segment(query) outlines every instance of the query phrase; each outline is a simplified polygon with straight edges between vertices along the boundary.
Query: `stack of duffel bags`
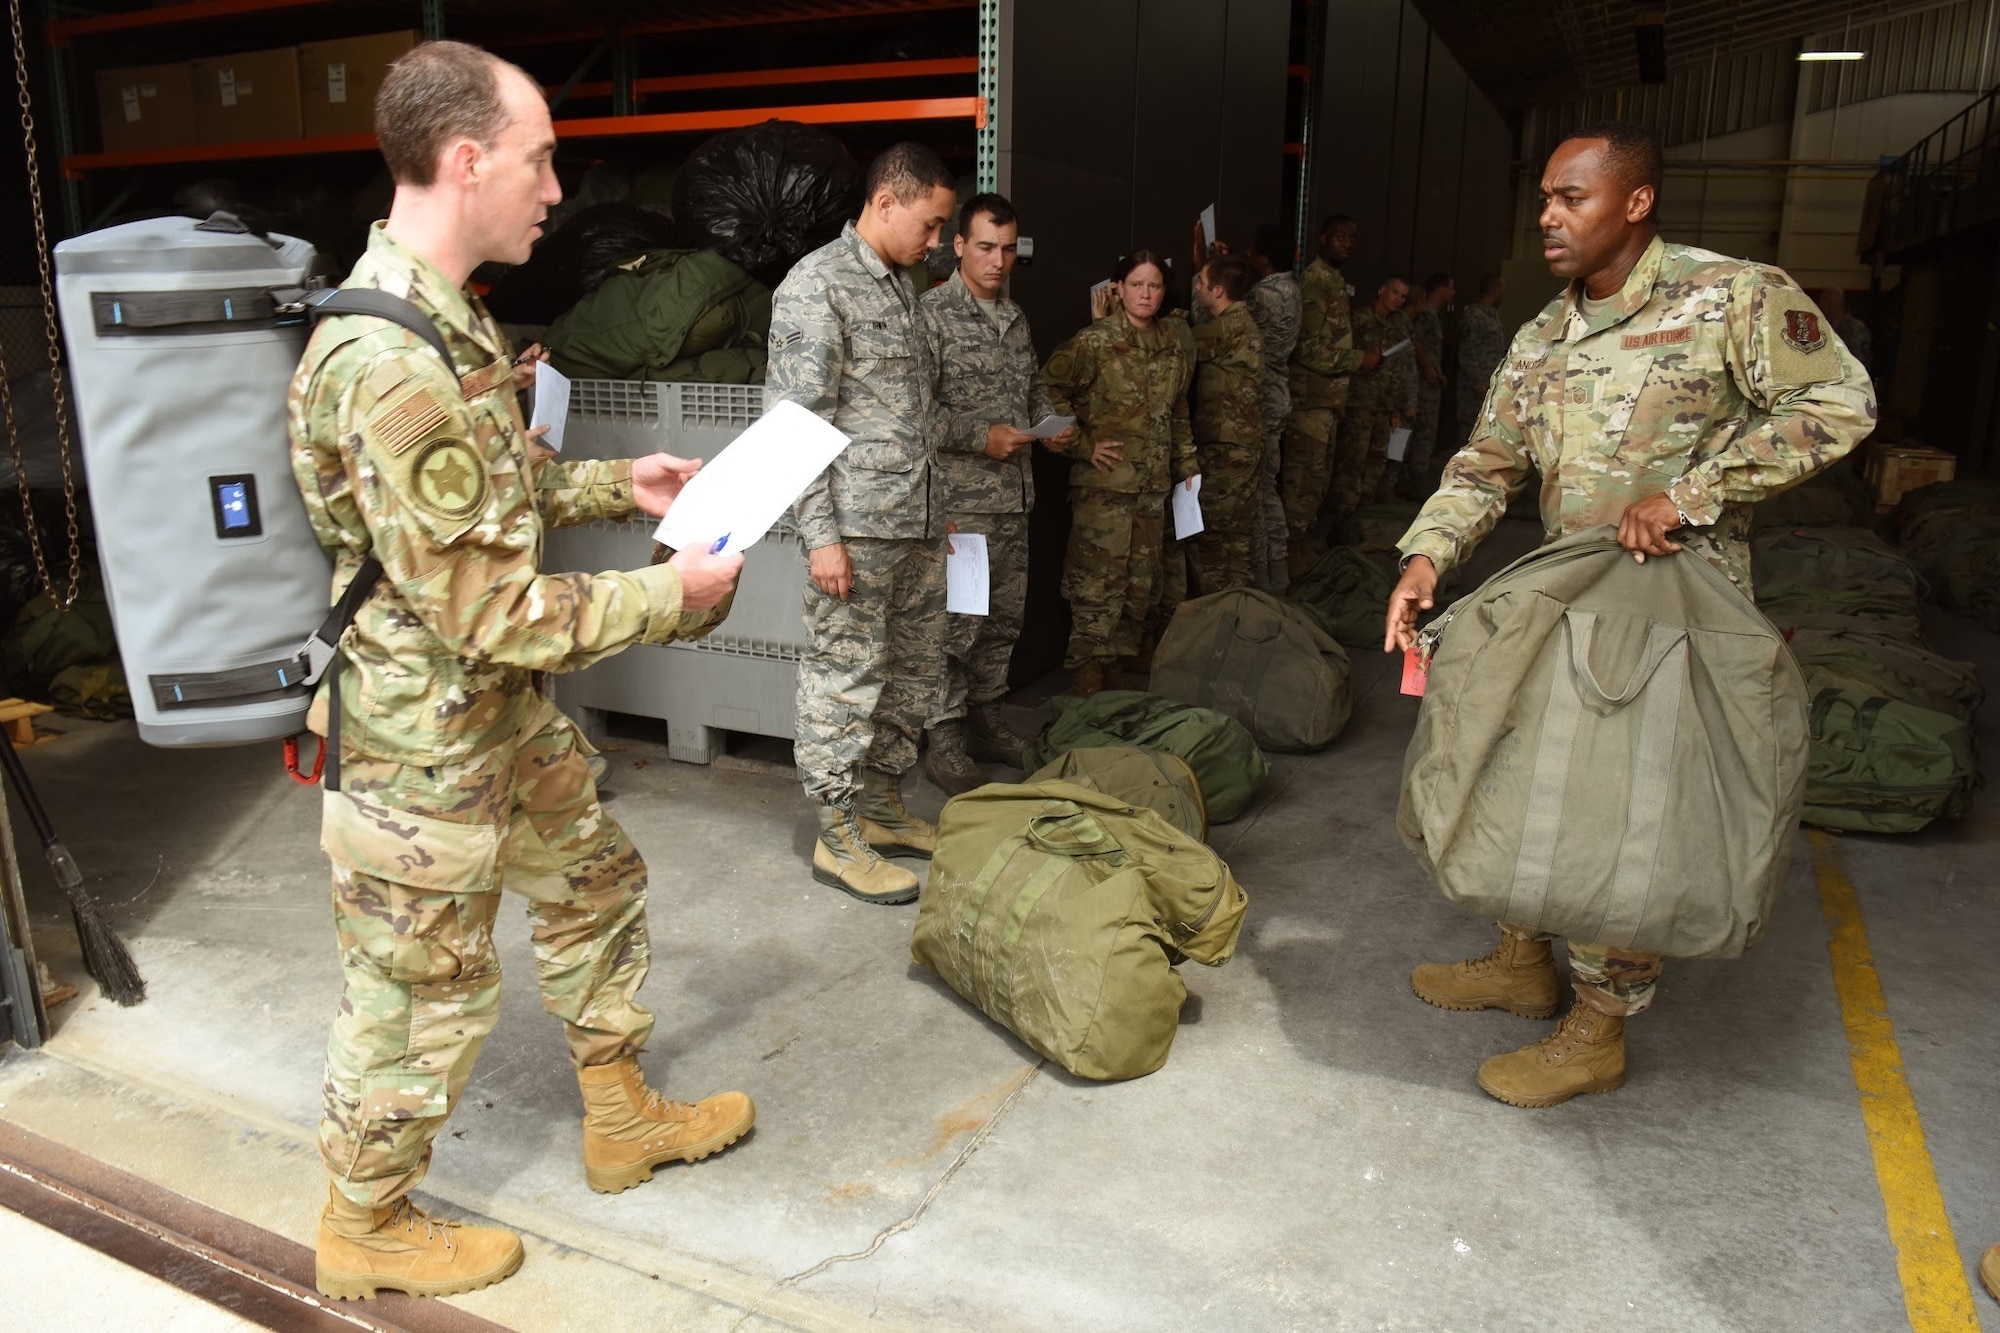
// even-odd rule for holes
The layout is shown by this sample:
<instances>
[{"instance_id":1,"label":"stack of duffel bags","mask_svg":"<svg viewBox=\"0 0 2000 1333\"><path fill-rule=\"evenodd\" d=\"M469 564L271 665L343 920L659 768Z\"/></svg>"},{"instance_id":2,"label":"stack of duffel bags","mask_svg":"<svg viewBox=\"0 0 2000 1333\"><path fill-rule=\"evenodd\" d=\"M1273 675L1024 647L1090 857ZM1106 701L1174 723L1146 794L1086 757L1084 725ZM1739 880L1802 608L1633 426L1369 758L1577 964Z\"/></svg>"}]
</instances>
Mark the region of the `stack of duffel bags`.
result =
<instances>
[{"instance_id":1,"label":"stack of duffel bags","mask_svg":"<svg viewBox=\"0 0 2000 1333\"><path fill-rule=\"evenodd\" d=\"M1938 483L1906 494L1897 510L1895 527L1897 546L1927 580L1931 594L1942 607L1968 615L1990 632L2000 633L2000 480L1973 479Z\"/></svg>"},{"instance_id":2,"label":"stack of duffel bags","mask_svg":"<svg viewBox=\"0 0 2000 1333\"><path fill-rule=\"evenodd\" d=\"M1924 646L1918 607L1923 580L1913 565L1871 532L1859 526L1767 527L1753 537L1754 579L1760 608L1784 633L1806 676L1810 701L1811 754L1803 819L1831 829L1896 833L1917 831L1936 819L1963 815L1977 779L1971 724L1983 696L1973 665L1943 657Z\"/></svg>"}]
</instances>

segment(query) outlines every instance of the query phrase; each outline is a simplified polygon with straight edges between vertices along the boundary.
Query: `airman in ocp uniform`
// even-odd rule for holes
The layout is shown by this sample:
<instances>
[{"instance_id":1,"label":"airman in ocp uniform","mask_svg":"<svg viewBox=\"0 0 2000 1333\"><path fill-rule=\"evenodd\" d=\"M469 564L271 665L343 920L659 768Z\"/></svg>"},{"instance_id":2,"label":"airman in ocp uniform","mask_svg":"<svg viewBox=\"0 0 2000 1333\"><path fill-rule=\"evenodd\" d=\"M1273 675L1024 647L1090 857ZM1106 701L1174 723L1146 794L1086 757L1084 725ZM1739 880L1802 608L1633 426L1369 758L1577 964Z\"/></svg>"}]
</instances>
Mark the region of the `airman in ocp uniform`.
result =
<instances>
[{"instance_id":1,"label":"airman in ocp uniform","mask_svg":"<svg viewBox=\"0 0 2000 1333\"><path fill-rule=\"evenodd\" d=\"M1439 488L1399 543L1406 568L1390 599L1385 648L1411 646L1418 612L1432 607L1438 576L1462 564L1536 472L1547 538L1616 523L1620 543L1639 560L1688 554L1710 561L1750 597L1750 506L1812 476L1853 449L1874 427L1876 404L1871 380L1802 290L1779 269L1661 240L1653 217L1662 171L1659 141L1644 127L1614 121L1577 131L1557 146L1542 181L1544 251L1554 275L1571 280L1567 290L1517 333L1466 446L1448 462ZM1626 1067L1624 1020L1652 1003L1662 957L1573 939L1569 946L1575 1000L1553 1035L1483 1064L1478 1081L1490 1095L1516 1106L1540 1107L1621 1087ZM1557 1009L1558 989L1549 938L1502 923L1499 947L1481 959L1418 966L1411 981L1418 997L1447 1010L1499 1009L1544 1018Z\"/></svg>"},{"instance_id":2,"label":"airman in ocp uniform","mask_svg":"<svg viewBox=\"0 0 2000 1333\"><path fill-rule=\"evenodd\" d=\"M1195 373L1190 392L1190 417L1202 481L1203 530L1194 540L1191 553L1195 585L1200 595L1252 586L1252 541L1259 518L1257 485L1263 452L1262 408L1264 360L1260 333L1244 297L1249 287L1249 266L1242 257L1219 253L1195 276L1194 293L1197 304L1211 316L1194 326Z\"/></svg>"},{"instance_id":3,"label":"airman in ocp uniform","mask_svg":"<svg viewBox=\"0 0 2000 1333\"><path fill-rule=\"evenodd\" d=\"M1253 575L1257 587L1280 593L1289 582L1286 517L1280 490L1283 437L1291 406L1289 365L1300 331L1302 304L1299 286L1291 271L1295 248L1283 228L1273 223L1258 227L1253 245L1246 255L1256 279L1245 298L1261 337L1264 365L1261 403L1263 451L1257 486L1259 520L1252 550Z\"/></svg>"},{"instance_id":4,"label":"airman in ocp uniform","mask_svg":"<svg viewBox=\"0 0 2000 1333\"><path fill-rule=\"evenodd\" d=\"M722 616L741 558L684 552L669 564L595 575L538 573L542 528L663 513L698 464L659 455L633 462L553 462L534 457L516 398L516 369L504 337L465 282L481 261L523 262L549 206L558 201L553 131L541 89L519 69L463 43L422 44L394 64L376 99L377 133L397 189L346 287L378 289L409 302L444 338L451 365L419 334L369 316L331 316L315 330L289 391L292 465L312 526L343 590L372 554L383 574L355 617L315 708L331 712L322 841L331 861L344 990L329 1038L319 1146L332 1185L317 1237L317 1286L329 1297L370 1297L387 1288L425 1296L469 1291L509 1276L523 1261L519 1238L503 1230L428 1218L409 1197L496 1021L500 972L492 935L502 884L526 897L544 1006L564 1023L583 1096L585 1177L601 1192L636 1186L660 1164L719 1152L750 1130L755 1110L740 1092L680 1105L647 1088L636 1058L654 1023L637 996L649 968L645 862L598 800L585 760L593 751L539 688L535 673L574 670L628 646L702 635Z\"/></svg>"},{"instance_id":5,"label":"airman in ocp uniform","mask_svg":"<svg viewBox=\"0 0 2000 1333\"><path fill-rule=\"evenodd\" d=\"M1282 449L1280 488L1288 525L1288 560L1293 577L1305 572L1316 556L1313 536L1334 475L1334 451L1340 423L1348 404L1349 376L1357 370L1373 371L1380 363L1380 353L1357 350L1353 340L1350 310L1350 290L1339 267L1348 260L1358 233L1353 218L1336 213L1324 220L1319 234L1318 255L1301 276L1301 318L1291 361L1290 410Z\"/></svg>"}]
</instances>

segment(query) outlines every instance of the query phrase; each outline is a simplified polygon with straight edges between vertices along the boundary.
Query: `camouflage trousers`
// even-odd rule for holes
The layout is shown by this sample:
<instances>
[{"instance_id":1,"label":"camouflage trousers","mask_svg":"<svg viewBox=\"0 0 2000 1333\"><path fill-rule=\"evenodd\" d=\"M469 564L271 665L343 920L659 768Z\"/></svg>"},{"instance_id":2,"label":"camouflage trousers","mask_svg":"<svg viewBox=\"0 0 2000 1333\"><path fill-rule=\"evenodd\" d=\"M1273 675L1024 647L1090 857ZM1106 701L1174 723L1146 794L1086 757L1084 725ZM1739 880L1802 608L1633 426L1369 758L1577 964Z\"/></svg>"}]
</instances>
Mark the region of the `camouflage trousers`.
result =
<instances>
[{"instance_id":1,"label":"camouflage trousers","mask_svg":"<svg viewBox=\"0 0 2000 1333\"><path fill-rule=\"evenodd\" d=\"M1391 415L1387 410L1351 406L1340 426L1339 437L1335 448L1331 500L1334 511L1346 513L1372 502L1388 463L1387 454Z\"/></svg>"},{"instance_id":2,"label":"camouflage trousers","mask_svg":"<svg viewBox=\"0 0 2000 1333\"><path fill-rule=\"evenodd\" d=\"M342 757L342 791L324 794L323 845L332 863L332 899L344 979L344 992L329 1035L319 1148L337 1189L354 1204L382 1208L416 1187L428 1169L432 1144L469 1080L477 1055L496 1018L501 975L492 935L503 886L526 899L543 1006L563 1023L577 1065L603 1064L638 1052L653 1028L653 1014L636 999L649 967L645 862L600 804L586 764L587 748L567 719L542 702L517 743L427 768L353 755Z\"/></svg>"},{"instance_id":3,"label":"camouflage trousers","mask_svg":"<svg viewBox=\"0 0 2000 1333\"><path fill-rule=\"evenodd\" d=\"M799 664L795 761L806 794L819 803L845 803L860 792L862 767L900 777L914 765L920 733L937 699L945 627L945 539L844 538L854 582L846 602L822 592L807 577L803 594L808 643Z\"/></svg>"},{"instance_id":4,"label":"camouflage trousers","mask_svg":"<svg viewBox=\"0 0 2000 1333\"><path fill-rule=\"evenodd\" d=\"M1257 521L1254 528L1251 555L1254 586L1267 591L1282 592L1289 580L1287 557L1287 520L1279 489L1283 431L1281 426L1267 432L1257 478Z\"/></svg>"},{"instance_id":5,"label":"camouflage trousers","mask_svg":"<svg viewBox=\"0 0 2000 1333\"><path fill-rule=\"evenodd\" d=\"M1572 983L1580 1000L1596 1011L1611 1016L1634 1016L1650 1007L1664 962L1660 954L1636 952L1572 940L1568 942ZM1556 939L1555 935L1537 933L1503 923L1502 931L1521 939Z\"/></svg>"},{"instance_id":6,"label":"camouflage trousers","mask_svg":"<svg viewBox=\"0 0 2000 1333\"><path fill-rule=\"evenodd\" d=\"M1405 491L1413 495L1420 491L1427 497L1431 489L1432 461L1438 435L1442 393L1441 387L1420 383L1418 388L1419 416L1406 450L1400 471Z\"/></svg>"},{"instance_id":7,"label":"camouflage trousers","mask_svg":"<svg viewBox=\"0 0 2000 1333\"><path fill-rule=\"evenodd\" d=\"M1314 528L1334 474L1333 452L1341 421L1341 413L1329 408L1318 409L1298 408L1291 413L1283 437L1280 473L1280 486L1289 540L1302 542Z\"/></svg>"},{"instance_id":8,"label":"camouflage trousers","mask_svg":"<svg viewBox=\"0 0 2000 1333\"><path fill-rule=\"evenodd\" d=\"M1159 600L1168 496L1158 493L1136 494L1114 492L1094 487L1072 487L1070 494L1072 521L1060 590L1071 607L1072 629L1064 665L1071 669L1090 661L1104 662L1139 654L1150 617Z\"/></svg>"},{"instance_id":9,"label":"camouflage trousers","mask_svg":"<svg viewBox=\"0 0 2000 1333\"><path fill-rule=\"evenodd\" d=\"M989 571L989 606L987 616L946 613L939 695L927 721L929 726L966 717L969 707L998 701L1006 693L1013 650L1023 627L1028 578L1029 513L954 514L951 519L959 532L986 534Z\"/></svg>"},{"instance_id":10,"label":"camouflage trousers","mask_svg":"<svg viewBox=\"0 0 2000 1333\"><path fill-rule=\"evenodd\" d=\"M1261 446L1210 444L1197 446L1203 477L1199 495L1204 527L1191 544L1192 586L1202 596L1252 585L1252 543L1260 521L1258 484L1261 462Z\"/></svg>"}]
</instances>

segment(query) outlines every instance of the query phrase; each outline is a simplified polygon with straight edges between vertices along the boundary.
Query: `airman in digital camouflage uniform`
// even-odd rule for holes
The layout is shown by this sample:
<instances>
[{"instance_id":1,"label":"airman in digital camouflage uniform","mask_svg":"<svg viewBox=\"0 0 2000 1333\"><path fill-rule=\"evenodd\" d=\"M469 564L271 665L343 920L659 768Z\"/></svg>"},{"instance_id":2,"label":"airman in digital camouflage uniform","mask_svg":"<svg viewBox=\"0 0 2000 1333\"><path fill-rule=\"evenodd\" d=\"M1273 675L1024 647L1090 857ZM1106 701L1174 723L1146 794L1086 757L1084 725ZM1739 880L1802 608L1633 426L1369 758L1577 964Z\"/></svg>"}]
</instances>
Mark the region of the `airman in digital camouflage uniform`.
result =
<instances>
[{"instance_id":1,"label":"airman in digital camouflage uniform","mask_svg":"<svg viewBox=\"0 0 2000 1333\"><path fill-rule=\"evenodd\" d=\"M1072 459L1070 498L1073 517L1061 588L1073 611L1066 664L1073 672L1071 693L1083 696L1123 684L1118 661L1141 652L1147 621L1158 603L1168 490L1198 472L1186 394L1194 369L1193 337L1185 320L1160 313L1165 293L1165 262L1143 249L1120 260L1117 307L1058 347L1044 367L1044 379L1059 413L1078 418L1078 436L1061 451Z\"/></svg>"},{"instance_id":2,"label":"airman in digital camouflage uniform","mask_svg":"<svg viewBox=\"0 0 2000 1333\"><path fill-rule=\"evenodd\" d=\"M1445 383L1443 315L1455 296L1455 284L1449 274L1434 273L1426 280L1422 308L1413 314L1410 321L1415 342L1418 404L1412 435L1399 474L1398 493L1401 498L1418 501L1428 495L1431 462L1440 425L1440 411Z\"/></svg>"},{"instance_id":3,"label":"airman in digital camouflage uniform","mask_svg":"<svg viewBox=\"0 0 2000 1333\"><path fill-rule=\"evenodd\" d=\"M1363 505L1373 503L1386 468L1389 433L1401 424L1405 401L1415 394L1405 375L1413 357L1407 347L1395 358L1382 355L1404 340L1406 325L1399 326L1397 316L1408 293L1408 283L1399 275L1390 275L1380 286L1374 301L1353 316L1353 348L1378 357L1373 368L1357 369L1350 378L1346 410L1341 422L1335 448L1332 505L1338 514L1350 514Z\"/></svg>"},{"instance_id":4,"label":"airman in digital camouflage uniform","mask_svg":"<svg viewBox=\"0 0 2000 1333\"><path fill-rule=\"evenodd\" d=\"M1340 422L1348 402L1350 374L1360 370L1373 371L1380 363L1380 352L1364 352L1354 345L1350 312L1350 290L1339 268L1352 253L1358 230L1353 218L1337 213L1326 218L1319 233L1318 255L1301 276L1301 316L1290 367L1290 409L1282 449L1280 488L1288 525L1288 560L1293 578L1306 571L1317 555L1312 538L1334 474L1334 451Z\"/></svg>"},{"instance_id":5,"label":"airman in digital camouflage uniform","mask_svg":"<svg viewBox=\"0 0 2000 1333\"><path fill-rule=\"evenodd\" d=\"M1660 240L1653 218L1662 167L1658 141L1643 127L1613 122L1578 131L1556 148L1543 177L1541 227L1549 266L1570 288L1517 333L1469 443L1448 462L1440 487L1400 542L1406 569L1391 597L1385 647L1410 646L1418 612L1432 607L1437 577L1464 562L1533 473L1538 473L1547 538L1617 522L1620 543L1642 561L1686 551L1711 562L1748 596L1752 593L1749 553L1750 505L1802 481L1842 457L1869 433L1876 417L1873 385L1802 290L1782 270ZM1551 1037L1483 1064L1479 1084L1500 1101L1536 1107L1619 1088L1625 1073L1624 1020L1651 1004L1662 958L1571 940L1572 1006ZM1559 995L1549 940L1503 924L1500 945L1483 959L1417 967L1411 981L1419 997L1448 1010L1499 1008L1530 1018L1553 1015Z\"/></svg>"},{"instance_id":6,"label":"airman in digital camouflage uniform","mask_svg":"<svg viewBox=\"0 0 2000 1333\"><path fill-rule=\"evenodd\" d=\"M1245 255L1257 276L1245 299L1261 337L1264 365L1261 401L1263 452L1257 485L1259 518L1252 548L1253 577L1257 587L1270 591L1282 591L1289 581L1286 516L1279 486L1284 431L1291 409L1289 366L1301 323L1301 288L1290 271L1295 249L1283 228L1273 223L1258 227L1253 245Z\"/></svg>"},{"instance_id":7,"label":"airman in digital camouflage uniform","mask_svg":"<svg viewBox=\"0 0 2000 1333\"><path fill-rule=\"evenodd\" d=\"M1251 552L1259 516L1257 483L1263 455L1262 415L1264 360L1260 334L1244 297L1249 288L1249 263L1239 256L1222 254L1210 259L1195 279L1194 300L1211 316L1194 327L1195 373L1190 392L1190 416L1202 483L1203 531L1196 536L1191 554L1196 591L1204 595L1252 585Z\"/></svg>"},{"instance_id":8,"label":"airman in digital camouflage uniform","mask_svg":"<svg viewBox=\"0 0 2000 1333\"><path fill-rule=\"evenodd\" d=\"M1019 223L1011 204L998 194L975 194L961 208L954 244L959 264L945 283L925 293L920 304L939 377L939 461L950 519L956 532L985 534L989 573L989 604L986 616L947 613L939 699L927 725L926 772L948 795L970 790L988 780L974 760L1019 765L1024 743L1000 713L1014 646L1022 628L1028 580L1028 523L1034 500L1030 427L1055 413L1042 379L1025 314L1002 294L1017 256ZM1051 439L1058 449L1074 439L1073 427Z\"/></svg>"},{"instance_id":9,"label":"airman in digital camouflage uniform","mask_svg":"<svg viewBox=\"0 0 2000 1333\"><path fill-rule=\"evenodd\" d=\"M1457 432L1454 448L1470 438L1477 428L1480 412L1486 401L1489 384L1506 352L1509 338L1498 309L1506 291L1503 279L1491 273L1482 278L1478 300L1466 304L1460 312L1457 396Z\"/></svg>"},{"instance_id":10,"label":"airman in digital camouflage uniform","mask_svg":"<svg viewBox=\"0 0 2000 1333\"><path fill-rule=\"evenodd\" d=\"M798 262L774 293L767 389L822 416L853 441L797 501L794 512L807 567L804 602L808 641L799 669L795 762L821 825L811 861L815 879L870 903L906 903L917 897L917 877L877 855L885 848L928 856L935 846L935 825L910 813L903 804L900 779L916 763L918 738L936 701L945 623L946 506L936 466L935 365L906 266L923 261L956 206L953 178L931 149L905 142L882 152L867 174L862 215L841 236Z\"/></svg>"},{"instance_id":11,"label":"airman in digital camouflage uniform","mask_svg":"<svg viewBox=\"0 0 2000 1333\"><path fill-rule=\"evenodd\" d=\"M289 391L293 469L316 536L334 557L337 590L372 553L384 572L342 641L344 661L315 706L323 728L333 708L323 842L330 859L345 990L330 1033L319 1148L333 1183L317 1236L317 1284L329 1297L367 1297L385 1287L428 1296L472 1290L515 1272L523 1250L512 1232L429 1219L408 1198L495 1022L500 974L492 934L502 883L527 898L543 1004L564 1023L583 1094L585 1174L593 1188L612 1192L640 1183L663 1161L699 1159L738 1140L755 1118L748 1097L729 1092L691 1106L669 1101L645 1085L636 1058L654 1023L637 995L649 967L644 861L599 803L585 762L590 749L539 688L535 673L572 670L631 645L701 635L722 615L741 558L686 552L667 565L595 575L538 573L542 527L662 513L697 465L660 455L630 463L547 461L531 456L506 339L464 283L480 261L524 261L548 207L561 197L551 166L554 136L541 89L518 69L470 46L425 43L394 65L376 101L377 132L397 190L347 283L403 297L432 321L452 352L449 368L422 336L375 318L335 316L316 329Z\"/></svg>"}]
</instances>

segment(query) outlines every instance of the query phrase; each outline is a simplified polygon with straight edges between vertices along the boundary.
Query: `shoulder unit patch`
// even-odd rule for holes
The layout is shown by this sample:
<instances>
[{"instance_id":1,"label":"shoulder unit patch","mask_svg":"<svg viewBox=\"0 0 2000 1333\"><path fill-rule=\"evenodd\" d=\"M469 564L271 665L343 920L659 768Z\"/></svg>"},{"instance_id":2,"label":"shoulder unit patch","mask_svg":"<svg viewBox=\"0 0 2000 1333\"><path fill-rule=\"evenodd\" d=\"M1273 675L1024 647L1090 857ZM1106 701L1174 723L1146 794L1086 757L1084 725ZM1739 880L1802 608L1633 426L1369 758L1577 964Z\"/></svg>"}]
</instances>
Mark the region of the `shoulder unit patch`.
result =
<instances>
[{"instance_id":1,"label":"shoulder unit patch","mask_svg":"<svg viewBox=\"0 0 2000 1333\"><path fill-rule=\"evenodd\" d=\"M1784 311L1784 325L1781 337L1800 353L1814 353L1826 346L1826 339L1822 317L1817 312L1793 308Z\"/></svg>"}]
</instances>

